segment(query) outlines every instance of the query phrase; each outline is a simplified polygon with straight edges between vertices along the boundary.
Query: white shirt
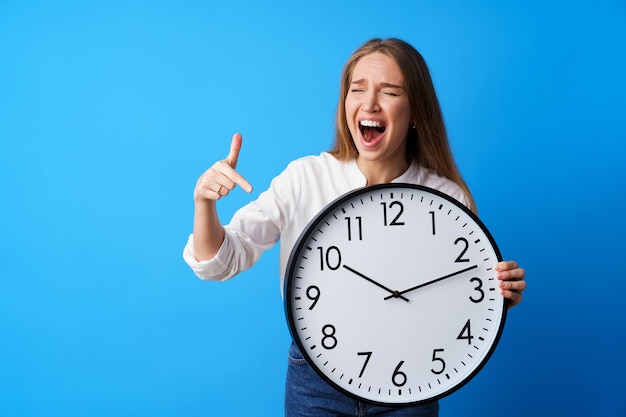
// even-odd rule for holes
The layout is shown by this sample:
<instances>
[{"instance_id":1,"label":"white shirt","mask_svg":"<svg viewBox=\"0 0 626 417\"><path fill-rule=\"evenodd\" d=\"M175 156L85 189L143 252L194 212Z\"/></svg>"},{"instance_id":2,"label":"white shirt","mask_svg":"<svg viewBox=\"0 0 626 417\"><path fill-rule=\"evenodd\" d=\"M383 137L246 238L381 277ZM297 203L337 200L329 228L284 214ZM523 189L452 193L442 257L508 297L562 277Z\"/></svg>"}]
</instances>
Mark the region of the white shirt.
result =
<instances>
[{"instance_id":1,"label":"white shirt","mask_svg":"<svg viewBox=\"0 0 626 417\"><path fill-rule=\"evenodd\" d=\"M238 210L225 228L225 238L214 259L198 262L193 254L193 235L190 235L183 252L184 259L198 277L204 280L224 281L254 265L265 250L270 249L280 238L280 283L283 288L288 259L299 236L316 214L331 202L343 194L366 185L366 179L357 166L356 160L340 161L326 151L318 156L308 156L292 161L283 172L273 179L268 189L259 195L257 199ZM414 161L406 172L391 182L409 183L426 186L441 191L469 207L469 202L460 187L452 181L418 165Z\"/></svg>"}]
</instances>

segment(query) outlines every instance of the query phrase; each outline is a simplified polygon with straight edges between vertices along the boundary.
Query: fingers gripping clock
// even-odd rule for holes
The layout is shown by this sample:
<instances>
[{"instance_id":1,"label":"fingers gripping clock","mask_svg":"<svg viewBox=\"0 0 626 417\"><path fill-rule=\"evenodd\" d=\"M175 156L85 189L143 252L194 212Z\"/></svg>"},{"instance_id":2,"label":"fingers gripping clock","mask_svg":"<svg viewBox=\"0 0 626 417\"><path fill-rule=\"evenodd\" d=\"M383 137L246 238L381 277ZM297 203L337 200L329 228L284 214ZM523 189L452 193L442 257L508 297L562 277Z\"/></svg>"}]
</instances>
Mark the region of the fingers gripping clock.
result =
<instances>
[{"instance_id":1,"label":"fingers gripping clock","mask_svg":"<svg viewBox=\"0 0 626 417\"><path fill-rule=\"evenodd\" d=\"M327 206L309 224L294 247L288 264L285 288L285 310L291 333L306 360L316 372L337 389L357 399L388 406L414 405L440 398L460 388L481 369L492 353L500 337L506 317L506 302L497 289L496 273L492 267L502 259L494 240L484 225L469 209L450 197L436 190L411 184L387 184L363 188L346 194Z\"/></svg>"}]
</instances>

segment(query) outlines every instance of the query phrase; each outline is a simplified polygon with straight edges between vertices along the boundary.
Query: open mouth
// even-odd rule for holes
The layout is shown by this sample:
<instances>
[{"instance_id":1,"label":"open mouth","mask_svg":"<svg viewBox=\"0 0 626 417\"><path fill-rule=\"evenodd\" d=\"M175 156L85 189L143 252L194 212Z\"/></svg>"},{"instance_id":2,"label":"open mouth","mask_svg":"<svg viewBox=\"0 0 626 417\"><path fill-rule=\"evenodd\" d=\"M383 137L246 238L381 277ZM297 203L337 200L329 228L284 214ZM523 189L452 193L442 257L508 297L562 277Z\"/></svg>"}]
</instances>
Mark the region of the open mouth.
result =
<instances>
[{"instance_id":1,"label":"open mouth","mask_svg":"<svg viewBox=\"0 0 626 417\"><path fill-rule=\"evenodd\" d=\"M367 142L372 142L379 138L385 131L386 128L381 122L372 120L360 120L359 123L359 128L361 132L363 139Z\"/></svg>"}]
</instances>

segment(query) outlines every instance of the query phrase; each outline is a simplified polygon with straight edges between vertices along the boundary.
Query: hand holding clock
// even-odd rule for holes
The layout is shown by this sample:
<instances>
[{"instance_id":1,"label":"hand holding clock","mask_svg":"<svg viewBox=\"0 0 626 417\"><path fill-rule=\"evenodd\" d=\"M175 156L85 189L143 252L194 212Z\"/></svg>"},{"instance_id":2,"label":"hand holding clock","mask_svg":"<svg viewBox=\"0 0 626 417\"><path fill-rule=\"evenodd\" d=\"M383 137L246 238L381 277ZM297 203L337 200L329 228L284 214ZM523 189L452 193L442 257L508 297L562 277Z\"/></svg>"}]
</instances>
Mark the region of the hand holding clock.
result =
<instances>
[{"instance_id":1,"label":"hand holding clock","mask_svg":"<svg viewBox=\"0 0 626 417\"><path fill-rule=\"evenodd\" d=\"M479 371L497 344L504 324L507 306L517 304L525 286L523 270L513 261L499 262L501 256L493 239L477 217L459 202L439 191L412 184L381 184L351 191L331 203L310 222L292 251L286 278L286 310L292 336L311 367L337 388L358 398L382 404L415 404L439 398L459 388ZM342 297L343 292L358 293L359 297ZM390 242L381 248L376 242ZM391 280L395 276L406 276L400 280ZM412 329L408 332L397 332L397 329ZM415 262L425 263L417 268ZM427 288L429 293L418 294ZM387 266L381 270L381 261Z\"/></svg>"},{"instance_id":2,"label":"hand holding clock","mask_svg":"<svg viewBox=\"0 0 626 417\"><path fill-rule=\"evenodd\" d=\"M522 293L526 287L526 283L524 279L525 275L525 270L519 267L517 261L503 261L496 264L495 269L498 273L497 278L500 282L500 289L501 295L509 300L509 308L518 304L522 301Z\"/></svg>"}]
</instances>

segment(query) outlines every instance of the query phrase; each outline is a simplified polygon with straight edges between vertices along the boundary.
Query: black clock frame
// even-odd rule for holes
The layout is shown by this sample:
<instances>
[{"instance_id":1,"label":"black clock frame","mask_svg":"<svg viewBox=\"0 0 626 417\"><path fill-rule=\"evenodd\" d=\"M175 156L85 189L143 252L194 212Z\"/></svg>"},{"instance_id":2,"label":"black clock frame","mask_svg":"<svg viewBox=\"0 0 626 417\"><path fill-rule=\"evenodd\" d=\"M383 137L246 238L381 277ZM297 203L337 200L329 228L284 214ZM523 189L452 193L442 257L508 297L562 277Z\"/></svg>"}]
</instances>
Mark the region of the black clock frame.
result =
<instances>
[{"instance_id":1,"label":"black clock frame","mask_svg":"<svg viewBox=\"0 0 626 417\"><path fill-rule=\"evenodd\" d=\"M483 359L469 375L448 390L425 400L403 403L379 402L364 398L337 385L324 374L314 363L299 338L294 319L290 313L292 305L292 282L295 278L295 270L298 255L301 251L311 235L317 230L317 224L324 219L347 201L360 194L378 190L382 191L399 188L409 188L427 192L438 196L447 200L465 212L480 227L487 237L496 255L498 261L502 261L501 253L491 233L477 215L464 205L452 197L438 190L421 185L406 183L388 183L362 187L348 192L340 196L324 207L307 225L296 242L292 250L288 261L284 283L284 308L291 336L308 365L329 385L340 392L356 400L374 405L392 408L398 408L414 406L427 403L441 399L457 391L464 386L480 372L491 357L502 335L506 319L508 307L508 300L504 297L503 302L502 316L497 333L491 346Z\"/></svg>"}]
</instances>

